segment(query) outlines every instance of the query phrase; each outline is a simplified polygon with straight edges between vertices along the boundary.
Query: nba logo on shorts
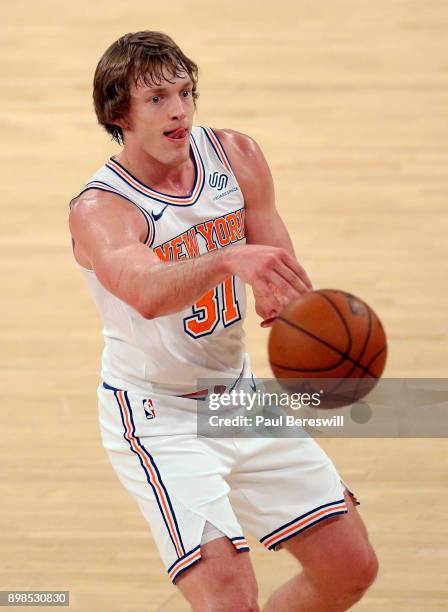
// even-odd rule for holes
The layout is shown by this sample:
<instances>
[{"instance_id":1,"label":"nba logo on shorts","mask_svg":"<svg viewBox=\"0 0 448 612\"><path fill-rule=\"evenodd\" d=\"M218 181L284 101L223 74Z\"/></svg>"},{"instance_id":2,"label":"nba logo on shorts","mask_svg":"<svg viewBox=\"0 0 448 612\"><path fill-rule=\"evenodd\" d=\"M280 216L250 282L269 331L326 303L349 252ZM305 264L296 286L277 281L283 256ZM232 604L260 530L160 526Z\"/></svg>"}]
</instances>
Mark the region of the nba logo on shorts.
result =
<instances>
[{"instance_id":1,"label":"nba logo on shorts","mask_svg":"<svg viewBox=\"0 0 448 612\"><path fill-rule=\"evenodd\" d=\"M155 410L153 406L153 403L151 399L146 399L142 401L144 409L146 418L151 419L155 418Z\"/></svg>"}]
</instances>

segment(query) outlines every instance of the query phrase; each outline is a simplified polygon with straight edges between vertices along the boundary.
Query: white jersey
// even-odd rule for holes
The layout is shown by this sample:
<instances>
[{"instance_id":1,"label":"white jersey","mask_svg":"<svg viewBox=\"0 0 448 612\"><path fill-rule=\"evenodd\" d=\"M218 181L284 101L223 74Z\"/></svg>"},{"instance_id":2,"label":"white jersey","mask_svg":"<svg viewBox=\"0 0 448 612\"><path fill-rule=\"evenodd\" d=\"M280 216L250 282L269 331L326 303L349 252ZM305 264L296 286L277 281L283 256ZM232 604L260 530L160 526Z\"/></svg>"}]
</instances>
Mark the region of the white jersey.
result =
<instances>
[{"instance_id":1,"label":"white jersey","mask_svg":"<svg viewBox=\"0 0 448 612\"><path fill-rule=\"evenodd\" d=\"M176 313L147 320L131 307L108 291L99 281L94 272L80 267L102 319L105 345L102 357L102 378L108 385L129 390L142 390L178 394L196 391L198 379L222 377L237 378L242 370L244 353L244 334L242 326L246 308L245 285L238 277L230 277L218 286L212 289L194 304ZM193 257L230 245L245 243L243 195L224 150L213 129L194 126L191 133L190 148L195 167L195 180L191 193L186 196L175 196L161 193L143 184L112 158L91 178L81 193L91 189L98 189L118 194L139 208L147 223L146 245L156 253L161 260L172 261Z\"/></svg>"}]
</instances>

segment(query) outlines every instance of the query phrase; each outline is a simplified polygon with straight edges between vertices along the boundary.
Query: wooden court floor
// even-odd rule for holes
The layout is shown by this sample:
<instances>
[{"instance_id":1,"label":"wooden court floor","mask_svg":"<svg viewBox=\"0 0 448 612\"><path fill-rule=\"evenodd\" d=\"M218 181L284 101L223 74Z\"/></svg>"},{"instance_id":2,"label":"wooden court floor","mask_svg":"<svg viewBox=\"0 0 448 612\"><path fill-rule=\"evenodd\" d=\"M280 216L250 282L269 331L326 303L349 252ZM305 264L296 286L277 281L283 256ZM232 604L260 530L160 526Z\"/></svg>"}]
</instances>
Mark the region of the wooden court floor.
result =
<instances>
[{"instance_id":1,"label":"wooden court floor","mask_svg":"<svg viewBox=\"0 0 448 612\"><path fill-rule=\"evenodd\" d=\"M2 279L0 376L2 427L0 450L0 589L62 589L71 591L71 609L81 612L186 611L186 605L168 581L143 518L116 478L100 443L95 400L101 345L99 320L71 256L67 222L67 201L116 148L96 125L91 106L91 80L98 57L113 40L125 32L151 28L169 33L201 66L198 124L237 129L253 136L261 145L271 165L276 184L279 209L288 226L300 261L307 267L316 286L350 290L372 304L384 321L390 344L387 377L447 377L448 337L448 148L448 4L443 0L366 0L264 1L253 3L195 0L160 3L85 2L17 0L2 7L0 54L2 85L0 95L3 145L0 151L2 195L0 244ZM323 445L362 502L361 511L382 564L378 580L356 611L416 612L446 609L448 601L447 444L445 439L354 439L324 441ZM285 552L274 556L250 539L262 600L296 570ZM256 374L269 375L266 352L267 334L250 311L247 323L248 344Z\"/></svg>"}]
</instances>

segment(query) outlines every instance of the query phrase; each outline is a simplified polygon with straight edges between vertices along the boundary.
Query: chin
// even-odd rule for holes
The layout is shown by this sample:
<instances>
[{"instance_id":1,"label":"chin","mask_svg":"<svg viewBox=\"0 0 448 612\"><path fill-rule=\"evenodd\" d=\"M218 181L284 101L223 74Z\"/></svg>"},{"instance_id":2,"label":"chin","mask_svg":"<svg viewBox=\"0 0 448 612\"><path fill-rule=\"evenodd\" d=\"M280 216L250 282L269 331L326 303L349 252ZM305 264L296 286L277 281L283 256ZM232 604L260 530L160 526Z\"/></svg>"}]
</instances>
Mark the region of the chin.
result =
<instances>
[{"instance_id":1,"label":"chin","mask_svg":"<svg viewBox=\"0 0 448 612\"><path fill-rule=\"evenodd\" d=\"M189 159L190 155L190 146L188 142L185 147L181 148L173 155L173 159L176 163L181 162L187 161Z\"/></svg>"}]
</instances>

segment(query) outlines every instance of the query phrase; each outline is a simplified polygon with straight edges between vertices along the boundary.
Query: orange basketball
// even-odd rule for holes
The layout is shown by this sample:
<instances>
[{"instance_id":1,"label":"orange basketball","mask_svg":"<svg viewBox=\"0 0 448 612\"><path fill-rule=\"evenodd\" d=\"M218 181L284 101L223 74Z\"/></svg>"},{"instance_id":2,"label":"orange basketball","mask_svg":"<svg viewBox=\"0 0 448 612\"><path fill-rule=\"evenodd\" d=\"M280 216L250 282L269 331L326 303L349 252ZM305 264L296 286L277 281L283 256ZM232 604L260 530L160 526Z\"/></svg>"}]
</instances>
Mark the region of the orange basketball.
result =
<instances>
[{"instance_id":1,"label":"orange basketball","mask_svg":"<svg viewBox=\"0 0 448 612\"><path fill-rule=\"evenodd\" d=\"M276 319L271 329L268 348L271 368L275 376L284 387L296 391L305 390L309 392L324 390L325 396L322 407L337 407L355 402L368 393L374 386L384 370L387 354L387 343L384 329L377 315L365 302L351 294L338 290L324 289L310 292L286 306Z\"/></svg>"}]
</instances>

